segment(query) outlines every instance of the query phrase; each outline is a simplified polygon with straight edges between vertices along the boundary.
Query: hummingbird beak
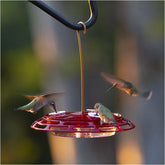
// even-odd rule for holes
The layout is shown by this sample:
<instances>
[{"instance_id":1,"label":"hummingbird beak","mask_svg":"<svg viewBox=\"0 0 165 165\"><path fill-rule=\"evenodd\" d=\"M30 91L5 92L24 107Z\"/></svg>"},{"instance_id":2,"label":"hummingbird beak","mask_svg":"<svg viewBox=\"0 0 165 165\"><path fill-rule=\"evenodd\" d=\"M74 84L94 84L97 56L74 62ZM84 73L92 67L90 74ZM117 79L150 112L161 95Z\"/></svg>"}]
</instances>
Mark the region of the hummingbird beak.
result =
<instances>
[{"instance_id":1,"label":"hummingbird beak","mask_svg":"<svg viewBox=\"0 0 165 165\"><path fill-rule=\"evenodd\" d=\"M110 88L107 89L105 93L106 93L112 89L117 86L117 83L113 84Z\"/></svg>"},{"instance_id":2,"label":"hummingbird beak","mask_svg":"<svg viewBox=\"0 0 165 165\"><path fill-rule=\"evenodd\" d=\"M55 102L53 102L49 104L50 108L53 109L57 114L56 105L55 107Z\"/></svg>"}]
</instances>

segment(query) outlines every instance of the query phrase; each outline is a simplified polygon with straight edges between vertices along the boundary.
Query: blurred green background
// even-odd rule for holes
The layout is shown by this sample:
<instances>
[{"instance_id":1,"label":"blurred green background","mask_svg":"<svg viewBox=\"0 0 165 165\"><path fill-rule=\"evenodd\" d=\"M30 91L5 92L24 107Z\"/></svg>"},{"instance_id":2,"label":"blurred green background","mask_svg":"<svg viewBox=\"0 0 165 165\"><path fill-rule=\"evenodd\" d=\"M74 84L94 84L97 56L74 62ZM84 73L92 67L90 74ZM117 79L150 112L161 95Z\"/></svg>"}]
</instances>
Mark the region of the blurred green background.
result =
<instances>
[{"instance_id":1,"label":"blurred green background","mask_svg":"<svg viewBox=\"0 0 165 165\"><path fill-rule=\"evenodd\" d=\"M32 93L40 93L40 82L39 65L33 50L32 49L32 41L29 26L29 19L27 9L27 1L22 2L18 1L14 2L8 1L1 1L1 31L2 49L1 53L2 57L1 67L2 71L1 78L1 120L2 124L1 135L1 157L2 163L19 163L23 164L28 163L51 163L51 158L49 153L48 144L45 133L33 131L30 127L31 123L38 118L29 113L23 112L13 111L18 107L28 101L22 97L23 94Z\"/></svg>"},{"instance_id":2,"label":"blurred green background","mask_svg":"<svg viewBox=\"0 0 165 165\"><path fill-rule=\"evenodd\" d=\"M150 2L132 2L97 1L99 15L96 24L88 30L85 36L82 33L82 42L84 58L85 82L86 87L85 92L85 106L91 108L97 102L101 102L107 106L112 108L116 112L122 113L132 121L133 121L138 128L131 133L136 134L140 140L139 148L141 149L142 159L141 163L155 163L153 164L163 163L164 129L163 123L164 119L163 102L163 86L164 82L163 77L163 68L164 20L163 14L164 12L164 1ZM73 85L69 92L79 92L79 62L77 41L75 31L68 29L28 2L26 1L1 1L1 105L1 163L13 164L31 164L38 163L47 164L52 163L52 159L47 136L45 132L36 131L30 128L30 125L44 114L42 110L35 115L25 112L13 111L18 107L27 103L28 100L21 95L26 94L37 94L51 89L54 81L52 76L56 76L54 69L61 74L62 80ZM122 71L122 61L115 59L118 49L118 42L120 37L126 38L131 35L134 36L132 41L136 41L137 61L140 85L139 86L146 90L153 89L153 100L149 102L140 101L139 109L144 109L134 112L126 112L121 108L122 102L119 98L122 94L114 91L106 96L102 97L109 85L103 81L98 72L104 71L115 74L119 73L117 68L121 65ZM49 65L49 60L45 62L48 57L37 56L35 34L42 36L42 31L39 33L40 28L34 23L37 18L49 20L48 24L53 23L53 28L56 32L54 37L56 38L58 52L60 57L56 59ZM55 1L50 4L58 11L65 15L74 22L84 21L88 19L89 15L89 11L87 2L79 1L75 2ZM99 162L91 162L87 160L77 161L79 163L121 163L120 158L114 155L120 154L120 150L114 149L111 154L115 158L111 161L109 157L101 157ZM78 110L80 106L80 99L73 97L70 104L65 102L62 107ZM106 140L102 139L102 143L109 141L113 144L112 148L116 148L120 134L113 137L107 138ZM157 141L156 148L154 146L153 141ZM156 136L151 137L156 130ZM76 140L76 144L79 145L80 141ZM154 123L156 123L157 131L154 126ZM131 135L124 132L126 136ZM35 9L38 14L35 15ZM36 32L36 26L39 30ZM53 66L57 64L57 68Z\"/></svg>"}]
</instances>

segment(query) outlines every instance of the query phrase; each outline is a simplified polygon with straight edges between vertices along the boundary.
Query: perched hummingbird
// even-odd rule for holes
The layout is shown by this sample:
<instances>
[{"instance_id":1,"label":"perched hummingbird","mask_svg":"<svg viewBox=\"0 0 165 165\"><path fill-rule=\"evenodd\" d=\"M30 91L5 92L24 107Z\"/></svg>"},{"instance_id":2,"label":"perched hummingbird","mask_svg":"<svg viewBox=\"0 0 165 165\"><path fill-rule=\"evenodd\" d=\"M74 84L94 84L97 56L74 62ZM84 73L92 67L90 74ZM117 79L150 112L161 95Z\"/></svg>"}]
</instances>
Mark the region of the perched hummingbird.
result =
<instances>
[{"instance_id":1,"label":"perched hummingbird","mask_svg":"<svg viewBox=\"0 0 165 165\"><path fill-rule=\"evenodd\" d=\"M101 76L107 81L111 84L113 85L110 89L114 87L115 87L121 90L126 92L128 95L133 96L140 96L146 98L148 100L150 99L152 95L152 91L142 92L144 93L138 92L138 91L134 86L132 83L126 81L116 77L107 73L103 72L101 72Z\"/></svg>"},{"instance_id":2,"label":"perched hummingbird","mask_svg":"<svg viewBox=\"0 0 165 165\"><path fill-rule=\"evenodd\" d=\"M20 107L16 110L23 110L33 113L37 113L38 110L45 106L48 106L56 112L57 112L56 109L54 99L55 99L59 96L65 92L56 92L54 93L44 94L38 95L32 96L34 95L23 95L27 98L33 101L31 101L31 102L26 105Z\"/></svg>"},{"instance_id":3,"label":"perched hummingbird","mask_svg":"<svg viewBox=\"0 0 165 165\"><path fill-rule=\"evenodd\" d=\"M101 120L100 119L101 124L101 126L103 122L108 123L117 123L114 117L113 116L112 112L106 107L100 103L96 103L94 106L94 108L97 114L99 114L99 116Z\"/></svg>"}]
</instances>

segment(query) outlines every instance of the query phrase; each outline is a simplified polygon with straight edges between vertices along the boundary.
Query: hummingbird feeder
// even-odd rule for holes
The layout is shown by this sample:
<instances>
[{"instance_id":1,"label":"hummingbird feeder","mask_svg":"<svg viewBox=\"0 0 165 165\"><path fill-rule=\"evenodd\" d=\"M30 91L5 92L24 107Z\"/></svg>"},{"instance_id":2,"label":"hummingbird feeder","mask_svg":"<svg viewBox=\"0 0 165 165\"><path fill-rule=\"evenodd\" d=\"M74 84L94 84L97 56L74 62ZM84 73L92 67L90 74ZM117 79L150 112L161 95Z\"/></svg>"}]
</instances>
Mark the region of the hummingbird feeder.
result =
<instances>
[{"instance_id":1,"label":"hummingbird feeder","mask_svg":"<svg viewBox=\"0 0 165 165\"><path fill-rule=\"evenodd\" d=\"M41 118L35 121L31 126L31 128L36 129L34 130L46 131L50 132L55 135L66 137L87 138L104 137L111 136L115 135L116 132L126 131L134 128L135 127L133 123L128 120L124 118L119 114L117 113L113 113L113 115L117 123L116 124L112 123L106 123L100 124L100 119L98 115L97 116L95 112L88 112L88 111L83 113L79 112L70 112L60 111L57 113L52 113L48 114Z\"/></svg>"},{"instance_id":2,"label":"hummingbird feeder","mask_svg":"<svg viewBox=\"0 0 165 165\"><path fill-rule=\"evenodd\" d=\"M133 129L135 126L132 122L124 118L119 114L117 113L113 113L113 116L116 121L116 123L111 122L107 123L104 123L100 122L100 116L96 113L94 109L93 109L89 111L88 110L84 111L84 90L83 69L82 52L79 31L83 29L85 34L86 30L94 24L97 18L98 13L97 10L97 6L95 1L91 0L88 1L89 3L90 12L91 14L89 19L85 22L74 23L69 20L58 13L53 9L43 2L39 0L34 1L30 0L29 0L30 2L38 7L44 11L48 14L62 23L66 26L72 29L77 31L78 44L79 48L80 60L81 82L81 111L69 112L62 111L51 113L45 115L41 118L35 121L31 126L33 129L41 131L45 131L53 133L54 135L66 137L85 138L105 137L109 136L113 136L117 132L125 131Z\"/></svg>"}]
</instances>

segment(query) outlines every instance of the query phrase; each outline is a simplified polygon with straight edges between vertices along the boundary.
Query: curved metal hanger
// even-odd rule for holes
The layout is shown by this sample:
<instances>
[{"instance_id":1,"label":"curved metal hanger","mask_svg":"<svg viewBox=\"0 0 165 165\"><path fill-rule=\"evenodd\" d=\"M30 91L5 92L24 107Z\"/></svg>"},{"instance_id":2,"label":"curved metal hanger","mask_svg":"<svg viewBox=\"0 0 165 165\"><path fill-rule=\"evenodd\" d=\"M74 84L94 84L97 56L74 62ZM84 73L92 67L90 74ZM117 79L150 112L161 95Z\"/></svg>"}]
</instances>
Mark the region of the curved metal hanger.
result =
<instances>
[{"instance_id":1,"label":"curved metal hanger","mask_svg":"<svg viewBox=\"0 0 165 165\"><path fill-rule=\"evenodd\" d=\"M30 2L44 11L48 14L62 23L66 26L74 30L84 30L84 28L82 24L75 23L69 20L53 9L43 2L44 1L38 0L29 0L29 2ZM89 19L85 22L86 29L87 29L92 26L95 22L97 18L98 14L97 8L96 1L92 0L88 0L90 11L91 14Z\"/></svg>"}]
</instances>

